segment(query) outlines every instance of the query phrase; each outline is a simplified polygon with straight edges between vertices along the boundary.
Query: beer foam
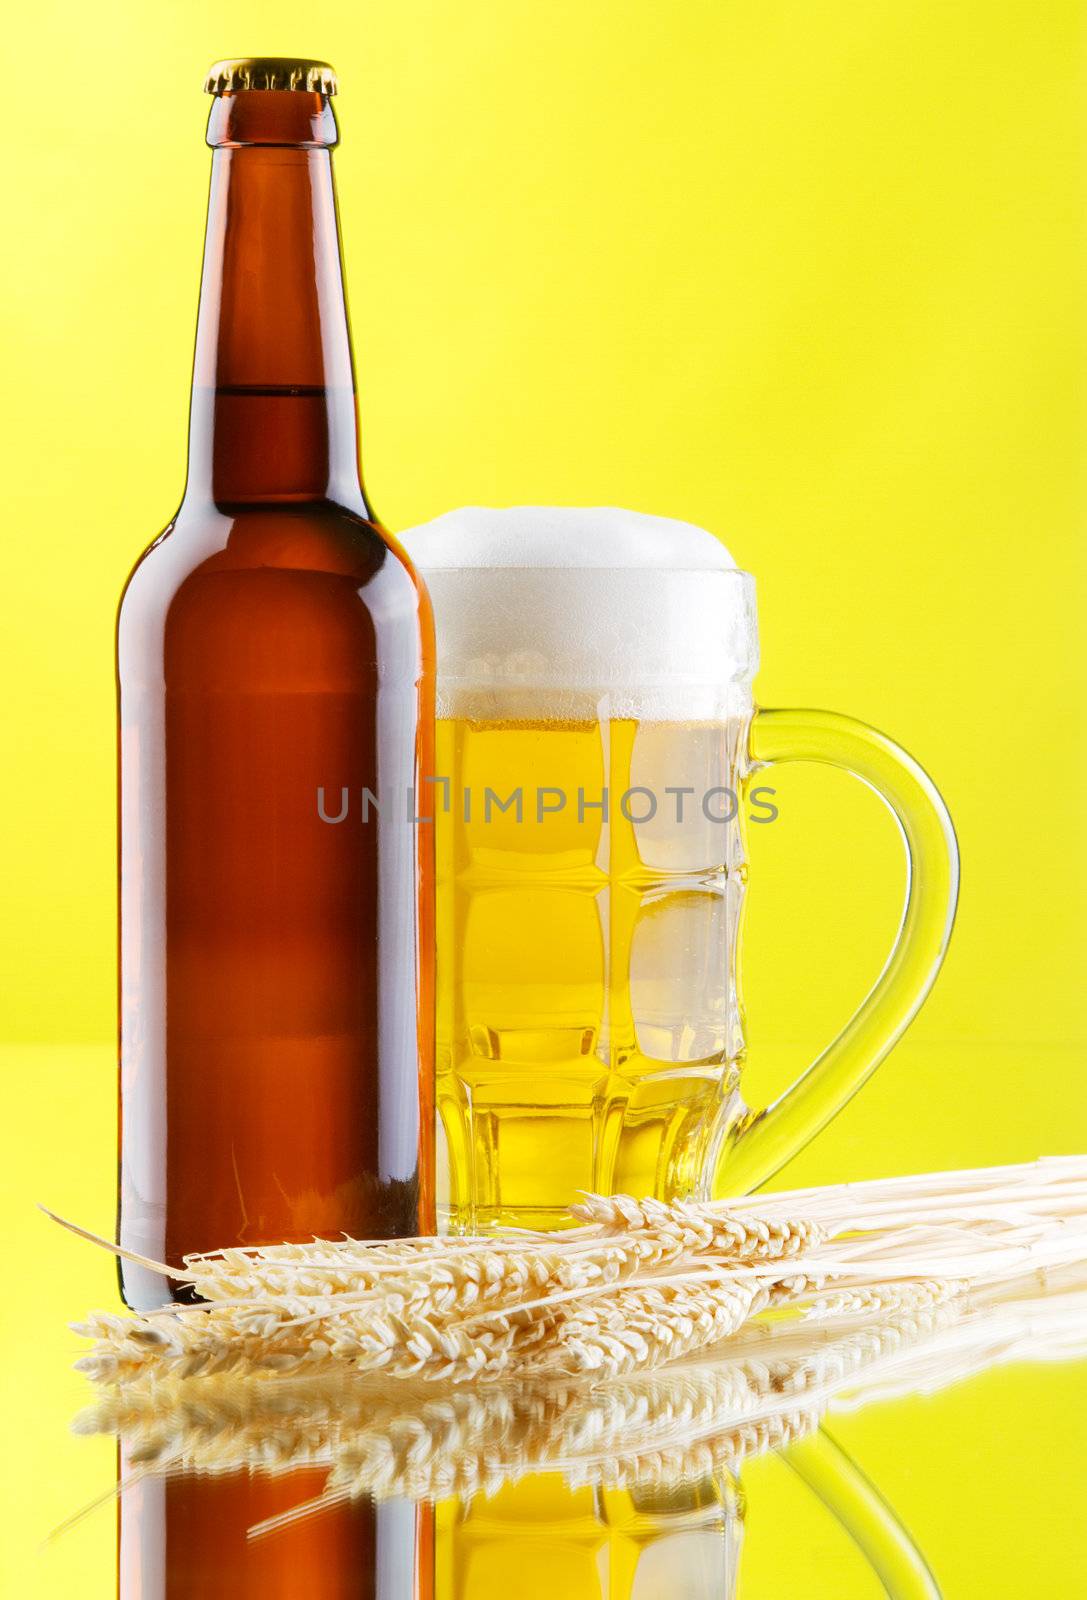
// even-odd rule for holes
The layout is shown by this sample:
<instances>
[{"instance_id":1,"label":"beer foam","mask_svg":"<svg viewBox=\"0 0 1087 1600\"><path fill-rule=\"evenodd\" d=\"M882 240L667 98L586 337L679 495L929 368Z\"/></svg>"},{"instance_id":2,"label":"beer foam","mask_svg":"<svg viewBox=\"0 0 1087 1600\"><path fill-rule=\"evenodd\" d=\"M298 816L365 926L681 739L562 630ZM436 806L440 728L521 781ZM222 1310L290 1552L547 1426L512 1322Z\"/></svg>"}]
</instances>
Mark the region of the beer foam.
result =
<instances>
[{"instance_id":1,"label":"beer foam","mask_svg":"<svg viewBox=\"0 0 1087 1600\"><path fill-rule=\"evenodd\" d=\"M609 716L680 719L720 715L748 701L758 658L754 585L712 533L696 525L616 508L510 507L457 509L399 536L426 583L434 606L437 633L439 714L580 716L594 704Z\"/></svg>"},{"instance_id":2,"label":"beer foam","mask_svg":"<svg viewBox=\"0 0 1087 1600\"><path fill-rule=\"evenodd\" d=\"M399 536L418 565L426 571L454 567L621 568L735 570L736 564L722 543L709 531L690 523L612 507L522 506L505 508L467 507L446 513Z\"/></svg>"}]
</instances>

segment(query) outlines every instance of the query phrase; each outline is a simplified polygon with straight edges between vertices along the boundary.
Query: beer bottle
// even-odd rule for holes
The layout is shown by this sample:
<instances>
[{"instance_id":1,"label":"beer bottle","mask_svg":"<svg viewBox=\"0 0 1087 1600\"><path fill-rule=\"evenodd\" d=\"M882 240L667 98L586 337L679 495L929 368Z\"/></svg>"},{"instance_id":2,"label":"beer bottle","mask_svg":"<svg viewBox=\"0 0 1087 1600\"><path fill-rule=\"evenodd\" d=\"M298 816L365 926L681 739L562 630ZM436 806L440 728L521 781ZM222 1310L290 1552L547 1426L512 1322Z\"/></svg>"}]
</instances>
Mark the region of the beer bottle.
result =
<instances>
[{"instance_id":1,"label":"beer bottle","mask_svg":"<svg viewBox=\"0 0 1087 1600\"><path fill-rule=\"evenodd\" d=\"M330 155L337 140L334 73L323 62L263 58L219 63L210 71L212 174L193 379L187 484L178 514L132 571L120 606L117 646L120 740L120 1024L121 1100L119 1242L140 1254L177 1265L183 1253L341 1234L375 1238L422 1231L431 1224L432 829L415 823L418 776L432 771L433 647L429 605L406 557L374 517L361 482L354 378ZM121 1289L130 1306L144 1310L172 1293L159 1276L123 1263Z\"/></svg>"}]
</instances>

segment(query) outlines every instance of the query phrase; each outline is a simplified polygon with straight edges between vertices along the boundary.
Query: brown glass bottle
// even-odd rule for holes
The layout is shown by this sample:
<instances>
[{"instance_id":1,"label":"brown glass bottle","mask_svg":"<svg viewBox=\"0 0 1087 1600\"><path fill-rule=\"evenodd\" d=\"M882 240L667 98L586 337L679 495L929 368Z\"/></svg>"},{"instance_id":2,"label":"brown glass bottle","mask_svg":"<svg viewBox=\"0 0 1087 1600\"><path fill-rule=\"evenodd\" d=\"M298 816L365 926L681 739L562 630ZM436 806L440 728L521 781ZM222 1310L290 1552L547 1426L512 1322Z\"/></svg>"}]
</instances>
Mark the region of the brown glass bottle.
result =
<instances>
[{"instance_id":1,"label":"brown glass bottle","mask_svg":"<svg viewBox=\"0 0 1087 1600\"><path fill-rule=\"evenodd\" d=\"M131 573L118 619L120 812L121 1128L119 1242L136 1252L176 1264L185 1252L349 1233L366 1238L416 1232L431 1226L432 829L414 823L413 791L432 763L433 641L428 602L405 556L375 520L361 483L354 381L330 159L338 135L323 75L317 88L244 88L245 83L299 81L262 62L266 72L218 72L207 138L214 154L194 370L187 484L179 512ZM161 1277L123 1263L122 1292L130 1305L145 1309L169 1296Z\"/></svg>"}]
</instances>

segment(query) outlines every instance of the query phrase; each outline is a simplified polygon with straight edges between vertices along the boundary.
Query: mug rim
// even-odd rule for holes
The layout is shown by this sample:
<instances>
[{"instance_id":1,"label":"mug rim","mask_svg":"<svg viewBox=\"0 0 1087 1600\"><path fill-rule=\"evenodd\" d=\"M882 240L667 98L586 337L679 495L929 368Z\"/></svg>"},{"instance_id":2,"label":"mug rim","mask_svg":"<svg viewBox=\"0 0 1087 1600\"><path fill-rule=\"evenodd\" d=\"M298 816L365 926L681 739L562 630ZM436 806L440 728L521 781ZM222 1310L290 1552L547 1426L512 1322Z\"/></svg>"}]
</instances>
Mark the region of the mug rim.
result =
<instances>
[{"instance_id":1,"label":"mug rim","mask_svg":"<svg viewBox=\"0 0 1087 1600\"><path fill-rule=\"evenodd\" d=\"M745 568L713 568L686 566L657 567L603 563L549 566L523 563L469 564L460 563L427 565L408 553L415 567L425 577L430 574L465 573L483 573L492 575L504 572L573 575L580 572L638 574L658 580L672 576L697 576L701 578L725 578L755 581L755 575Z\"/></svg>"}]
</instances>

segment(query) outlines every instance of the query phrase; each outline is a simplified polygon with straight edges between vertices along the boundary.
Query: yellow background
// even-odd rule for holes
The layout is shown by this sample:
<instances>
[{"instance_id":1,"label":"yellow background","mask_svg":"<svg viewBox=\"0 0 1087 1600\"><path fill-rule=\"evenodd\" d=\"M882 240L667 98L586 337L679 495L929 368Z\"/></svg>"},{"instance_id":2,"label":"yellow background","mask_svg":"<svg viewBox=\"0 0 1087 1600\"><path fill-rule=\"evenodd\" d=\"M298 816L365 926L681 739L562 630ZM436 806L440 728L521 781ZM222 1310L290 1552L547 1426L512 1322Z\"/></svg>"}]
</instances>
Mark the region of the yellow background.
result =
<instances>
[{"instance_id":1,"label":"yellow background","mask_svg":"<svg viewBox=\"0 0 1087 1600\"><path fill-rule=\"evenodd\" d=\"M611 502L697 521L716 531L760 583L763 703L827 705L873 721L906 744L940 781L960 831L964 871L960 919L943 979L912 1031L877 1079L789 1173L797 1182L1025 1157L1087 1145L1084 1075L1085 726L1083 467L1083 7L1078 0L381 0L302 10L287 4L38 0L7 19L6 251L0 269L7 358L3 419L3 918L4 1216L9 1437L0 1561L19 1595L108 1594L109 1512L39 1556L42 1534L109 1481L109 1449L62 1439L80 1389L62 1373L75 1344L62 1322L113 1292L109 1267L32 1213L40 1197L107 1231L111 1216L114 982L112 613L129 565L173 511L183 482L187 394L208 169L200 80L213 57L246 51L315 53L336 63L343 146L336 158L360 387L367 485L394 529L465 502ZM753 1101L780 1087L829 1036L877 972L896 920L901 870L893 827L872 798L827 772L787 771L778 780L782 820L755 840L746 970ZM993 1482L975 1482L965 1419L950 1399L883 1438L884 1465L921 1534L927 1526L962 1595L1064 1592L1087 1563L1081 1519L1027 1548L992 1515ZM1051 1414L1052 1376L1020 1375L1010 1396L989 1379L978 1427ZM753 1536L748 1595L790 1594L788 1573L812 1575L803 1534L761 1561ZM845 1429L876 1475L880 1445L865 1417ZM871 1576L843 1565L827 1593L871 1594ZM1002 1550L982 1586L979 1527ZM924 1465L937 1429L942 1472Z\"/></svg>"}]
</instances>

